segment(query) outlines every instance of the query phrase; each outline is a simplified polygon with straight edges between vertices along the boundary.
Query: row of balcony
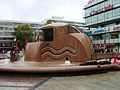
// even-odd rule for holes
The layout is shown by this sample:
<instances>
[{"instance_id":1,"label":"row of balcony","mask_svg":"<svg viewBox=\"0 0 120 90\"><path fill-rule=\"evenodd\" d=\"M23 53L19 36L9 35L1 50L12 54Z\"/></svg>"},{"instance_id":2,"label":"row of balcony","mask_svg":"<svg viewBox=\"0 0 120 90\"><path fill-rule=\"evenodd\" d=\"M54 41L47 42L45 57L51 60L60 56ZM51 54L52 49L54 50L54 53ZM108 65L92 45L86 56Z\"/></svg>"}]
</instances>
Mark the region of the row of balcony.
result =
<instances>
[{"instance_id":1,"label":"row of balcony","mask_svg":"<svg viewBox=\"0 0 120 90\"><path fill-rule=\"evenodd\" d=\"M15 42L12 40L0 40L0 44L1 43L7 42L5 43L10 42Z\"/></svg>"},{"instance_id":2,"label":"row of balcony","mask_svg":"<svg viewBox=\"0 0 120 90\"><path fill-rule=\"evenodd\" d=\"M100 24L107 22L115 20L120 18L120 15L116 16L112 16L112 17L100 20L99 20L92 22L92 18L90 22L87 22L87 20L85 25L87 26L96 25L99 23L102 23ZM99 18L99 17L98 16L98 18ZM94 20L94 19L93 18L93 20Z\"/></svg>"},{"instance_id":3,"label":"row of balcony","mask_svg":"<svg viewBox=\"0 0 120 90\"><path fill-rule=\"evenodd\" d=\"M118 39L107 39L106 42L107 44L120 43L120 38L116 38ZM93 40L92 43L95 44L104 44L105 40Z\"/></svg>"}]
</instances>

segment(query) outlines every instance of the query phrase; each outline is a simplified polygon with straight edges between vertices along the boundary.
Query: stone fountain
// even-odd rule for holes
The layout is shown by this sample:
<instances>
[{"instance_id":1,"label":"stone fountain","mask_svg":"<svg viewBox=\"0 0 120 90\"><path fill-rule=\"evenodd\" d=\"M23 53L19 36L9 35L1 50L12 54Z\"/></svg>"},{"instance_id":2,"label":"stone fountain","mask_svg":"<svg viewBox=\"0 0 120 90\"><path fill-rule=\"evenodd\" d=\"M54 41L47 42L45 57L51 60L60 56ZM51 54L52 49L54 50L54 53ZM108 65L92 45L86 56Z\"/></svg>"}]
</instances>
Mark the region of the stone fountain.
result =
<instances>
[{"instance_id":1,"label":"stone fountain","mask_svg":"<svg viewBox=\"0 0 120 90\"><path fill-rule=\"evenodd\" d=\"M81 66L80 64L86 61L92 60L91 59L91 57L93 53L93 49L91 41L88 36L83 33L82 33L81 29L78 28L74 26L67 24L50 24L40 28L40 32L41 31L39 34L41 38L41 41L28 43L26 49L25 54L23 58L17 61L8 63L7 65L1 66L0 67L0 71L10 72L29 73L61 73L65 72L69 73L78 72L88 72L93 71L91 72L102 70L102 71L107 70L112 70L116 68L118 70L120 70L120 66L118 65L109 64L100 66L100 64L98 69L98 65L87 65Z\"/></svg>"}]
</instances>

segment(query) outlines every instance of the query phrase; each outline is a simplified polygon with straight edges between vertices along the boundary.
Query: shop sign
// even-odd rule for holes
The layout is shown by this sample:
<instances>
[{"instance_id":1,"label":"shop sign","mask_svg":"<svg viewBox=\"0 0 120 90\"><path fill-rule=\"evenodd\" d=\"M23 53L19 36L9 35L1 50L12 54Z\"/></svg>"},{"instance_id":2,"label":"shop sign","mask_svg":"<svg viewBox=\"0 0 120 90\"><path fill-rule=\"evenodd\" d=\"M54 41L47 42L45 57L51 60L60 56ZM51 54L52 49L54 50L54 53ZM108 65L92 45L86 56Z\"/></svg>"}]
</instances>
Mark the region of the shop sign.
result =
<instances>
[{"instance_id":1,"label":"shop sign","mask_svg":"<svg viewBox=\"0 0 120 90\"><path fill-rule=\"evenodd\" d=\"M102 29L98 29L93 32L95 33L101 33L105 31Z\"/></svg>"},{"instance_id":2,"label":"shop sign","mask_svg":"<svg viewBox=\"0 0 120 90\"><path fill-rule=\"evenodd\" d=\"M110 5L109 3L109 5L96 11L92 11L90 14L90 15L94 15L105 11L111 10L113 7L113 5Z\"/></svg>"},{"instance_id":3,"label":"shop sign","mask_svg":"<svg viewBox=\"0 0 120 90\"><path fill-rule=\"evenodd\" d=\"M115 26L117 27L113 27L113 30L120 30L120 26Z\"/></svg>"},{"instance_id":4,"label":"shop sign","mask_svg":"<svg viewBox=\"0 0 120 90\"><path fill-rule=\"evenodd\" d=\"M92 31L86 31L85 34L90 35L94 34L93 33Z\"/></svg>"}]
</instances>

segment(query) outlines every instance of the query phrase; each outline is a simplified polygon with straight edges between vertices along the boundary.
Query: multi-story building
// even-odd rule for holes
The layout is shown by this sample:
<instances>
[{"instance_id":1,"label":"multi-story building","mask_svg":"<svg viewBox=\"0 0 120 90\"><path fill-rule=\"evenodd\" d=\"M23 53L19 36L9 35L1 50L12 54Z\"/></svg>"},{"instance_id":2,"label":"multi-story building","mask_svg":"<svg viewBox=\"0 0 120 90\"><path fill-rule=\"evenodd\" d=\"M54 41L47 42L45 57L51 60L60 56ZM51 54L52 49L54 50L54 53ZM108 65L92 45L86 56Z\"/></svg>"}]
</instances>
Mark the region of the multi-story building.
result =
<instances>
[{"instance_id":1,"label":"multi-story building","mask_svg":"<svg viewBox=\"0 0 120 90\"><path fill-rule=\"evenodd\" d=\"M14 38L15 38L12 34L13 31L14 33L14 27L16 27L21 24L28 24L34 29L32 30L36 30L40 28L41 24L39 23L32 22L28 22L20 21L22 22L18 21L9 21L5 20L7 21L0 21L0 52L9 50L13 47L14 43Z\"/></svg>"},{"instance_id":2,"label":"multi-story building","mask_svg":"<svg viewBox=\"0 0 120 90\"><path fill-rule=\"evenodd\" d=\"M89 27L89 30L85 32L90 36L91 40L92 38L93 45L97 47L100 46L104 46L108 52L120 52L120 0L90 0L86 6L85 5L84 11L85 9L85 14L84 19L85 17L85 26Z\"/></svg>"}]
</instances>

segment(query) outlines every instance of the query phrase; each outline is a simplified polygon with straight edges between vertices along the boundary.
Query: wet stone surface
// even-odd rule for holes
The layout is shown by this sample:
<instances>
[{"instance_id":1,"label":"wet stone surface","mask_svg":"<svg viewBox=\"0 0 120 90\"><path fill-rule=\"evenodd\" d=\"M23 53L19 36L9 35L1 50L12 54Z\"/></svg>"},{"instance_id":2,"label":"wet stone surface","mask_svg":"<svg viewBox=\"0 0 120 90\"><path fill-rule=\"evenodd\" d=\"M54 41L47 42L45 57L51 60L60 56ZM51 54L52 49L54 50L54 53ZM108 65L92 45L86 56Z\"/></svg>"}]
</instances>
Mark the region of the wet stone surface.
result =
<instances>
[{"instance_id":1,"label":"wet stone surface","mask_svg":"<svg viewBox=\"0 0 120 90\"><path fill-rule=\"evenodd\" d=\"M12 73L14 74L6 73L0 73L0 90L35 90L36 88L40 86L48 80L50 79L50 77L42 76L35 74L18 74Z\"/></svg>"}]
</instances>

